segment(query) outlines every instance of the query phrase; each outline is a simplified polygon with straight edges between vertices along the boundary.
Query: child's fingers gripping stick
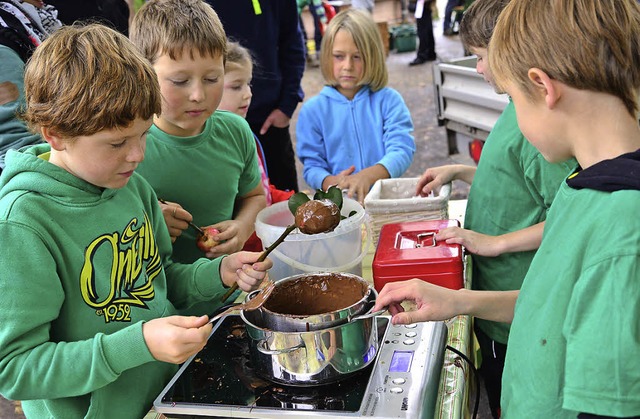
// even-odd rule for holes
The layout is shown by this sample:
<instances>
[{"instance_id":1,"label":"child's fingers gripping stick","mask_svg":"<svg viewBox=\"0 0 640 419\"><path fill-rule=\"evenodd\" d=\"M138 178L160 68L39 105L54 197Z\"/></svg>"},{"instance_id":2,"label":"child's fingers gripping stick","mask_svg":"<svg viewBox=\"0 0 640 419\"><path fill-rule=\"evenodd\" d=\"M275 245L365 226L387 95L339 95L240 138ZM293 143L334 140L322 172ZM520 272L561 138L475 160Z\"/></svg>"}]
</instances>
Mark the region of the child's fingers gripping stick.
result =
<instances>
[{"instance_id":1,"label":"child's fingers gripping stick","mask_svg":"<svg viewBox=\"0 0 640 419\"><path fill-rule=\"evenodd\" d=\"M157 360L177 364L184 362L191 356L200 351L204 346L211 331L212 326L207 324L207 316L198 317L170 316L172 317L158 318L144 323L143 328L143 335L148 348L153 357Z\"/></svg>"}]
</instances>

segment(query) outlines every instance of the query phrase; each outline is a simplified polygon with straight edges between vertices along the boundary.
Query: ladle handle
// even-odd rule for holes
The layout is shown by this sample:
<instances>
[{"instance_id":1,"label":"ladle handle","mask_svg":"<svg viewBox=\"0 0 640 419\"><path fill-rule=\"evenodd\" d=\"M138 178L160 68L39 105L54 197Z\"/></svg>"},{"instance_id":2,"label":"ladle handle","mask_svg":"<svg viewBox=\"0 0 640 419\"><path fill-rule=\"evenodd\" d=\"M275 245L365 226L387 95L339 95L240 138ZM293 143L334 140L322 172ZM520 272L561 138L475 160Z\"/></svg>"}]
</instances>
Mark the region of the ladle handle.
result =
<instances>
[{"instance_id":1,"label":"ladle handle","mask_svg":"<svg viewBox=\"0 0 640 419\"><path fill-rule=\"evenodd\" d=\"M279 244L283 242L287 235L293 231L297 227L294 225L289 225L273 244L272 244L265 249L259 257L256 262L260 262L264 261L271 251L275 249ZM227 300L238 288L237 282L232 285L229 289L223 296L221 301L223 302Z\"/></svg>"}]
</instances>

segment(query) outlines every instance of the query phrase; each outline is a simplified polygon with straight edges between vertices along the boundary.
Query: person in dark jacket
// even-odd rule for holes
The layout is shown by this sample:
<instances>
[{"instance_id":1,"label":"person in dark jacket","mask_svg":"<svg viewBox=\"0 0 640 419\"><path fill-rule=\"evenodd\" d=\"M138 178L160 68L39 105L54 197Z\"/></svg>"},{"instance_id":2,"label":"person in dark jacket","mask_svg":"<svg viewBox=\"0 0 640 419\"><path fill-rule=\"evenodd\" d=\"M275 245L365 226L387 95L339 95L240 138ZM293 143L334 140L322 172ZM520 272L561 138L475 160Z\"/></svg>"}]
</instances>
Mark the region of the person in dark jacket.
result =
<instances>
[{"instance_id":1,"label":"person in dark jacket","mask_svg":"<svg viewBox=\"0 0 640 419\"><path fill-rule=\"evenodd\" d=\"M256 65L252 84L253 98L246 118L253 132L258 136L264 151L271 182L279 189L298 191L297 176L294 153L289 129L290 119L297 106L303 99L304 95L301 88L301 81L305 66L305 54L295 0L207 0L218 14L228 36L250 50L255 58Z\"/></svg>"},{"instance_id":2,"label":"person in dark jacket","mask_svg":"<svg viewBox=\"0 0 640 419\"><path fill-rule=\"evenodd\" d=\"M72 24L77 21L90 21L105 24L128 37L129 7L126 0L49 0L46 2L56 7L59 12L58 18L66 25Z\"/></svg>"}]
</instances>

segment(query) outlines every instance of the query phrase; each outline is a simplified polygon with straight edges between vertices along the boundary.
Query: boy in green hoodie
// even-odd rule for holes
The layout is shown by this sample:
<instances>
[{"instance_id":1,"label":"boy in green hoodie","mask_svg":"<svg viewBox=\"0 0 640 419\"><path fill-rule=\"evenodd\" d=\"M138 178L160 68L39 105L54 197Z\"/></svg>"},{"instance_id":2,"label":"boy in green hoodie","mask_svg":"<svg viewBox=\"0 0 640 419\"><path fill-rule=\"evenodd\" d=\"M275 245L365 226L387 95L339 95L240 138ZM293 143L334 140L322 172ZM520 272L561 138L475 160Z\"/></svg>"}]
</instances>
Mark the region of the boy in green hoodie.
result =
<instances>
[{"instance_id":1,"label":"boy in green hoodie","mask_svg":"<svg viewBox=\"0 0 640 419\"><path fill-rule=\"evenodd\" d=\"M513 0L505 7L496 24L488 49L489 63L497 86L511 96L522 133L549 162L559 162L574 156L580 166L563 181L550 208L540 246L529 267L520 291L449 290L418 280L390 283L381 291L373 310L390 305L394 324L449 318L457 314L466 314L492 321L511 322L502 387L502 417L506 419L535 418L573 419L610 417L627 418L640 416L640 234L640 129L637 118L640 83L640 7L636 0ZM404 312L397 303L406 299L417 301L417 311Z\"/></svg>"},{"instance_id":2,"label":"boy in green hoodie","mask_svg":"<svg viewBox=\"0 0 640 419\"><path fill-rule=\"evenodd\" d=\"M154 70L123 35L101 25L62 28L37 48L25 71L26 122L49 143L7 153L7 165L0 179L0 290L0 395L21 401L27 417L84 418L141 418L150 408L153 400L176 371L178 365L203 347L211 331L207 316L191 317L174 316L177 310L194 302L211 301L210 310L214 311L227 287L237 283L245 291L257 288L272 263L255 263L260 254L243 252L212 260L202 259L188 265L171 261L171 241L154 191L134 170L144 157L146 138L154 114L160 112L161 96Z\"/></svg>"}]
</instances>

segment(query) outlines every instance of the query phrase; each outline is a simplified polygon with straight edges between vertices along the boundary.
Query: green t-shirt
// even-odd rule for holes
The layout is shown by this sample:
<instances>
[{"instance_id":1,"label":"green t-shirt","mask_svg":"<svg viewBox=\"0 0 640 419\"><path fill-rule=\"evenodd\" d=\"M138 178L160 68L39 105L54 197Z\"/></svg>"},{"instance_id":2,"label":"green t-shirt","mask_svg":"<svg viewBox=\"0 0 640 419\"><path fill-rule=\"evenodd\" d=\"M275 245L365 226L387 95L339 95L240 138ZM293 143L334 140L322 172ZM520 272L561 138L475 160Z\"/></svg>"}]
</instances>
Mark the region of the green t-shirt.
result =
<instances>
[{"instance_id":1,"label":"green t-shirt","mask_svg":"<svg viewBox=\"0 0 640 419\"><path fill-rule=\"evenodd\" d=\"M601 192L588 189L574 190L564 183L556 196L545 226L544 238L522 286L510 335L502 388L502 410L504 418L576 418L577 411L605 416L626 417L640 415L640 216L640 191Z\"/></svg>"},{"instance_id":2,"label":"green t-shirt","mask_svg":"<svg viewBox=\"0 0 640 419\"><path fill-rule=\"evenodd\" d=\"M144 160L136 170L151 184L159 198L178 203L193 215L193 221L196 225L205 226L232 219L236 199L246 194L260 184L260 178L255 141L252 132L244 119L230 112L216 111L207 121L202 133L192 137L179 137L168 135L153 124L149 132ZM204 256L203 252L196 247L196 231L189 227L175 242L173 248L173 259L178 262L190 263Z\"/></svg>"},{"instance_id":3,"label":"green t-shirt","mask_svg":"<svg viewBox=\"0 0 640 419\"><path fill-rule=\"evenodd\" d=\"M465 228L479 233L495 236L519 230L536 224L545 220L547 212L561 183L575 166L575 160L560 164L549 164L534 146L530 144L518 128L514 105L510 102L496 123L485 144L471 187L465 217ZM473 255L473 288L480 290L515 290L520 288L535 251L509 253L496 257L485 257ZM509 332L509 325L477 319L477 325L494 340L506 344Z\"/></svg>"},{"instance_id":4,"label":"green t-shirt","mask_svg":"<svg viewBox=\"0 0 640 419\"><path fill-rule=\"evenodd\" d=\"M201 226L207 226L233 218L236 199L245 195L259 185L261 180L254 136L246 120L235 114L225 111L216 111L206 122L202 133L191 137L179 137L168 135L153 124L147 138L147 146L144 160L137 170L151 185L160 199L179 203L192 214L194 224ZM182 233L173 244L173 261L184 263L191 263L204 257L204 253L196 247L197 232L190 227ZM178 312L184 315L196 315L211 314L214 307L209 303L200 303Z\"/></svg>"}]
</instances>

